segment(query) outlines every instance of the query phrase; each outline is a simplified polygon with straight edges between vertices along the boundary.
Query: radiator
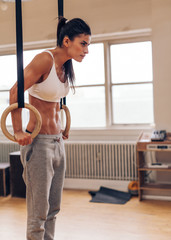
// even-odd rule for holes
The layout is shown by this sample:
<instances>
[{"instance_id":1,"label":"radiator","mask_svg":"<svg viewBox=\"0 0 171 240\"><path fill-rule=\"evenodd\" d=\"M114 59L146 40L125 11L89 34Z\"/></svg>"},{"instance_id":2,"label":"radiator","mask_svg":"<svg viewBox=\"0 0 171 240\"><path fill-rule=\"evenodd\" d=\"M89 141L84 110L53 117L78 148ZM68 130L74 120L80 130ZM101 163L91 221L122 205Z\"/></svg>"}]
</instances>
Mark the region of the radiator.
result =
<instances>
[{"instance_id":1,"label":"radiator","mask_svg":"<svg viewBox=\"0 0 171 240\"><path fill-rule=\"evenodd\" d=\"M89 143L84 142L81 143L65 142L66 160L66 178L92 179L117 180L128 180L128 181L137 179L136 156L136 143L97 143L93 142ZM19 145L15 143L11 142L0 142L0 162L9 162L9 152L19 151Z\"/></svg>"},{"instance_id":2,"label":"radiator","mask_svg":"<svg viewBox=\"0 0 171 240\"><path fill-rule=\"evenodd\" d=\"M137 179L136 154L136 143L119 143L121 144L115 143L65 143L67 165L66 172L66 178L73 178L94 179L117 180L128 180L128 181Z\"/></svg>"},{"instance_id":3,"label":"radiator","mask_svg":"<svg viewBox=\"0 0 171 240\"><path fill-rule=\"evenodd\" d=\"M14 152L19 150L19 145L17 143L11 142L5 141L7 142L0 142L0 162L9 162L9 154L10 152Z\"/></svg>"}]
</instances>

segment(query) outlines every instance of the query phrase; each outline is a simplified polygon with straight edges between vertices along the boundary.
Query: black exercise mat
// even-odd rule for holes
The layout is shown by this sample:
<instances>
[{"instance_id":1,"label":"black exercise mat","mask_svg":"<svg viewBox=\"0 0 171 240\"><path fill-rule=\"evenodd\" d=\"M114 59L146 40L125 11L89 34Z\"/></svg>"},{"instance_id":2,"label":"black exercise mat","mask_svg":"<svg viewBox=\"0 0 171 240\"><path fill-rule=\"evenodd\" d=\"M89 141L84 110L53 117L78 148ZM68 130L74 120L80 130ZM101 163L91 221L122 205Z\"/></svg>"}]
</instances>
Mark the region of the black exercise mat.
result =
<instances>
[{"instance_id":1,"label":"black exercise mat","mask_svg":"<svg viewBox=\"0 0 171 240\"><path fill-rule=\"evenodd\" d=\"M131 196L131 194L129 193L120 191L107 188L103 187L100 187L99 191L89 191L89 193L92 197L92 201L91 199L90 202L103 203L121 204L125 204L126 202L130 200Z\"/></svg>"}]
</instances>

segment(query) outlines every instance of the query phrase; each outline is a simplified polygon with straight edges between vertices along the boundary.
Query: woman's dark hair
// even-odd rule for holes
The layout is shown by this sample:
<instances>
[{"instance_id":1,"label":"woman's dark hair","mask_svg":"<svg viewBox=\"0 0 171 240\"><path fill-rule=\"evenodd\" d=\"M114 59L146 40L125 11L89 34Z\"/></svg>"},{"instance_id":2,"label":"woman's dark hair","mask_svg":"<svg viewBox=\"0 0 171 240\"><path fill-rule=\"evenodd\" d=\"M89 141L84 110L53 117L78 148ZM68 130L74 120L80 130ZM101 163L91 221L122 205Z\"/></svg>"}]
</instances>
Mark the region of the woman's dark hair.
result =
<instances>
[{"instance_id":1,"label":"woman's dark hair","mask_svg":"<svg viewBox=\"0 0 171 240\"><path fill-rule=\"evenodd\" d=\"M64 37L67 36L68 36L71 41L75 39L74 38L80 34L91 35L91 31L90 28L86 22L79 18L74 18L70 20L65 19L67 18L61 17L59 19L57 30L57 46L62 47ZM72 63L72 59L71 59L64 63L65 78L67 81L67 78L72 85L74 88L74 83L75 77Z\"/></svg>"}]
</instances>

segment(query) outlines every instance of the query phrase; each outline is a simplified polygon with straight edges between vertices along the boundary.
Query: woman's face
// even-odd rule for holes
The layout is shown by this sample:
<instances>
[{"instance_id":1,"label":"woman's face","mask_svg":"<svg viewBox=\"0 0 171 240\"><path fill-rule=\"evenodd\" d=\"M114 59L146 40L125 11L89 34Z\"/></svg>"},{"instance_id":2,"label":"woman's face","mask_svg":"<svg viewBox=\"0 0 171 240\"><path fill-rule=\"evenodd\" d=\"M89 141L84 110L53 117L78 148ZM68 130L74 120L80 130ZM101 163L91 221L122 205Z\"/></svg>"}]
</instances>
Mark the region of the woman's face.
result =
<instances>
[{"instance_id":1,"label":"woman's face","mask_svg":"<svg viewBox=\"0 0 171 240\"><path fill-rule=\"evenodd\" d=\"M69 40L68 45L67 51L69 58L71 58L79 62L83 62L82 61L86 54L88 54L88 46L90 45L91 37L90 35L80 34L71 41L72 40Z\"/></svg>"}]
</instances>

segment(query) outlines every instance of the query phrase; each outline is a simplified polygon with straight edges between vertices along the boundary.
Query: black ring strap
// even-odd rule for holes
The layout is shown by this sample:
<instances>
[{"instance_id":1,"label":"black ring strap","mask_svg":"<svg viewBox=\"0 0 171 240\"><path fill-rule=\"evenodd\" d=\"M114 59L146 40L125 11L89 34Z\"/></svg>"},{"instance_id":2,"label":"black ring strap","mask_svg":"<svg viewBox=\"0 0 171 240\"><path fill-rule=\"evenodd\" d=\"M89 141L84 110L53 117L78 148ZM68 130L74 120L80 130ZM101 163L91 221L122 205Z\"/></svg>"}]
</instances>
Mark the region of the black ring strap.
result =
<instances>
[{"instance_id":1,"label":"black ring strap","mask_svg":"<svg viewBox=\"0 0 171 240\"><path fill-rule=\"evenodd\" d=\"M16 1L15 5L16 13L16 39L17 57L17 75L18 93L18 108L24 108L24 81L23 64L23 44L22 27L22 11L21 0L14 0Z\"/></svg>"},{"instance_id":2,"label":"black ring strap","mask_svg":"<svg viewBox=\"0 0 171 240\"><path fill-rule=\"evenodd\" d=\"M58 14L59 18L61 16L63 16L63 12L64 6L63 0L58 0ZM62 104L66 105L66 97L62 98L64 99L61 98L60 103L60 109L62 109Z\"/></svg>"}]
</instances>

